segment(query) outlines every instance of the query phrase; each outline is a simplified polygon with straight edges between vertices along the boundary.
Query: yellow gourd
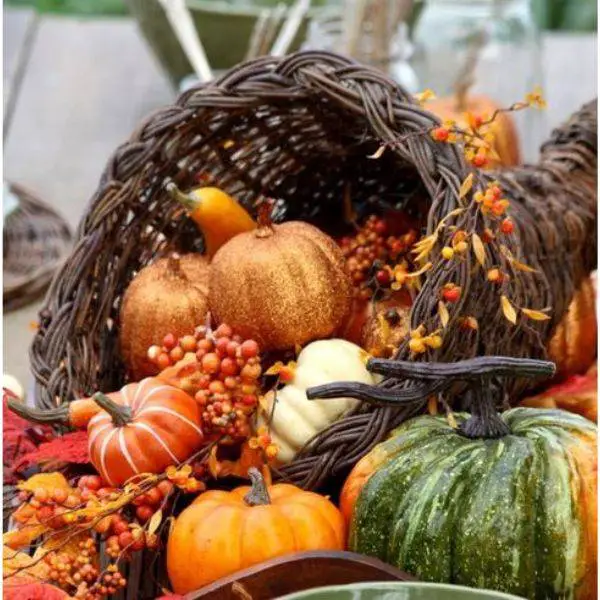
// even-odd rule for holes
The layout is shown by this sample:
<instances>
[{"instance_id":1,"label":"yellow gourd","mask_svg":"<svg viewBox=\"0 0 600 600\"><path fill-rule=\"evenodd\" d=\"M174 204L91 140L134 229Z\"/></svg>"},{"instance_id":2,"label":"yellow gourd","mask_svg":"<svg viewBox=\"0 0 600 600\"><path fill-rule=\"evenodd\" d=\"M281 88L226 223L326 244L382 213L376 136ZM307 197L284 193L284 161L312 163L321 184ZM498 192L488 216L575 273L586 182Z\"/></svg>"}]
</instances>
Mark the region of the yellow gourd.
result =
<instances>
[{"instance_id":1,"label":"yellow gourd","mask_svg":"<svg viewBox=\"0 0 600 600\"><path fill-rule=\"evenodd\" d=\"M307 345L298 356L293 378L290 383L275 393L270 391L264 398L263 410L259 416L259 425L267 425L270 415L269 431L272 441L278 448L277 460L282 463L289 463L301 448L311 439L357 405L358 401L350 398L340 398L321 400L308 400L306 396L307 388L337 381L350 381L374 384L373 376L366 369L363 350L357 345L342 339L328 339L313 342ZM276 401L274 411L272 404Z\"/></svg>"},{"instance_id":2,"label":"yellow gourd","mask_svg":"<svg viewBox=\"0 0 600 600\"><path fill-rule=\"evenodd\" d=\"M199 228L204 237L206 254L210 258L216 253L218 249L236 235L256 228L256 224L249 213L234 199L219 188L213 187L199 187L186 194L179 190L175 184L171 182L167 186L167 191L172 198L180 203L189 211L189 215Z\"/></svg>"}]
</instances>

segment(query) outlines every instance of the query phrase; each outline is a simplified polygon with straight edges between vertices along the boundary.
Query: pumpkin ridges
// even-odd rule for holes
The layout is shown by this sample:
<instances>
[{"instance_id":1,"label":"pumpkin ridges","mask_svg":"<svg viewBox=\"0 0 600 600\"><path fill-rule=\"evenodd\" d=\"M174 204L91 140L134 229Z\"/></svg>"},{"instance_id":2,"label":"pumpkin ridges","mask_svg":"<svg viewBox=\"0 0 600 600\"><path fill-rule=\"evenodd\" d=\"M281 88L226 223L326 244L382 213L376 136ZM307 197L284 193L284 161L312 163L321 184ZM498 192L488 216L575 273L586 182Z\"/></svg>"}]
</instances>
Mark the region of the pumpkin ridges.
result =
<instances>
[{"instance_id":1,"label":"pumpkin ridges","mask_svg":"<svg viewBox=\"0 0 600 600\"><path fill-rule=\"evenodd\" d=\"M562 411L516 408L501 415L511 429L511 434L497 440L467 440L454 434L443 417L420 417L403 425L392 434L392 438L381 445L389 454L367 481L357 501L352 525L351 549L376 556L413 573L420 579L446 580L475 587L486 587L540 600L552 597L584 598L594 588L596 557L596 521L591 519L589 528L586 515L596 510L596 459L591 460L597 435L597 427L582 417ZM467 451L468 460L458 460L450 454ZM454 478L455 492L449 486L448 476ZM461 422L466 416L455 415ZM562 573L565 581L556 578Z\"/></svg>"}]
</instances>

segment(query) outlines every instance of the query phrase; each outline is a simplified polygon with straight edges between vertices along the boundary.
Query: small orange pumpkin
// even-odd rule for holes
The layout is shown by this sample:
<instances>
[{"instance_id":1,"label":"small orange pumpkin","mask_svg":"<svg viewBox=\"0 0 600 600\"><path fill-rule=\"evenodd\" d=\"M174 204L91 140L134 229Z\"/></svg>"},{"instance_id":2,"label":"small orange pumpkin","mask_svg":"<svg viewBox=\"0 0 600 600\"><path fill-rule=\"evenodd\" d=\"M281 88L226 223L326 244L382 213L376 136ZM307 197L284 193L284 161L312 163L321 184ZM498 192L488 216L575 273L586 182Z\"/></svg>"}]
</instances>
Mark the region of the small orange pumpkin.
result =
<instances>
[{"instance_id":1,"label":"small orange pumpkin","mask_svg":"<svg viewBox=\"0 0 600 600\"><path fill-rule=\"evenodd\" d=\"M598 381L596 364L584 375L576 375L571 377L564 382L549 388L538 395L524 399L521 404L525 406L537 408L558 408L579 414L594 422L597 422L597 413Z\"/></svg>"},{"instance_id":2,"label":"small orange pumpkin","mask_svg":"<svg viewBox=\"0 0 600 600\"><path fill-rule=\"evenodd\" d=\"M242 486L230 492L220 491L209 491L202 494L177 518L169 537L167 548L167 567L170 580L176 594L184 594L237 571L276 557L299 551L324 549L341 551L344 547L345 525L341 513L328 499L315 493L308 492L289 484L266 485L259 471L252 467L248 472L253 486Z\"/></svg>"},{"instance_id":3,"label":"small orange pumpkin","mask_svg":"<svg viewBox=\"0 0 600 600\"><path fill-rule=\"evenodd\" d=\"M469 95L463 98L458 95L433 100L427 103L426 108L437 115L442 121L453 120L461 127L469 127L466 117L468 113L481 117L485 120L490 119L499 106L488 97L481 95ZM494 135L494 147L499 157L500 161L490 161L490 167L506 166L514 166L519 164L521 160L519 146L519 142L515 123L509 114L505 112L496 113L494 121L489 125L488 131Z\"/></svg>"},{"instance_id":4,"label":"small orange pumpkin","mask_svg":"<svg viewBox=\"0 0 600 600\"><path fill-rule=\"evenodd\" d=\"M550 360L556 363L557 371L555 380L561 380L573 375L584 373L591 366L595 359L597 351L597 324L595 310L595 289L591 278L586 278L575 294L567 311L551 339L548 350Z\"/></svg>"},{"instance_id":5,"label":"small orange pumpkin","mask_svg":"<svg viewBox=\"0 0 600 600\"><path fill-rule=\"evenodd\" d=\"M136 474L146 472L158 473L170 465L177 464L189 458L202 444L204 437L200 426L201 418L199 406L193 398L180 389L167 385L155 378L148 378L139 383L128 384L119 391L108 395L97 393L93 398L102 410L90 420L88 427L90 461L110 486L120 485Z\"/></svg>"}]
</instances>

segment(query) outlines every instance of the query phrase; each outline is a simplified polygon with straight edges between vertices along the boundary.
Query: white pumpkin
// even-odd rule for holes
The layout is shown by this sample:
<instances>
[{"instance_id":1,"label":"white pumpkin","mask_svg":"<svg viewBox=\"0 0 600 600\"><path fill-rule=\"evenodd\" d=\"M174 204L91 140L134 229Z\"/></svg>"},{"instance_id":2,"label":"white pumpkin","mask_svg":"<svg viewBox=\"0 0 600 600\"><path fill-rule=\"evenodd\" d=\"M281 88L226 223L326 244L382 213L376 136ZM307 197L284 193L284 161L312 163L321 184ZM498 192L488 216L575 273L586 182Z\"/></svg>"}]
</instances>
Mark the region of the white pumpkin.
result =
<instances>
[{"instance_id":1,"label":"white pumpkin","mask_svg":"<svg viewBox=\"0 0 600 600\"><path fill-rule=\"evenodd\" d=\"M259 417L259 425L265 425L269 414L273 414L269 427L271 439L279 448L277 456L278 461L285 464L293 460L296 454L309 440L332 424L356 405L359 401L349 398L340 398L321 400L307 400L306 389L313 386L340 381L349 381L373 384L375 380L365 367L364 352L359 346L342 339L328 339L311 342L299 353L293 381L275 393L270 391L265 397L264 410ZM273 402L276 397L276 404L273 412Z\"/></svg>"}]
</instances>

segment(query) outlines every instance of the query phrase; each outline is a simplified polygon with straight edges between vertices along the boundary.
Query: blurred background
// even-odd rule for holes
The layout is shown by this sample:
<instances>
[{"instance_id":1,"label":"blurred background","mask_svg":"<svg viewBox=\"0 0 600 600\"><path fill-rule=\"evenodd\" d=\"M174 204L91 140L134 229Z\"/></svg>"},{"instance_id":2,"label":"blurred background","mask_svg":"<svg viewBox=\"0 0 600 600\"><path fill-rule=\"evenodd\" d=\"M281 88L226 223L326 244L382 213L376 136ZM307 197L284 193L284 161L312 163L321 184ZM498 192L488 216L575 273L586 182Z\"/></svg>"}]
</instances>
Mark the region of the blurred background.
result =
<instances>
[{"instance_id":1,"label":"blurred background","mask_svg":"<svg viewBox=\"0 0 600 600\"><path fill-rule=\"evenodd\" d=\"M40 295L71 243L70 233L74 232L109 157L148 113L173 101L180 89L207 75L201 58L206 57L214 75L246 58L277 51L305 48L340 50L385 70L413 93L431 87L444 101L437 108L456 114L465 109L478 111L520 100L536 85L541 85L549 105L545 112L528 111L515 117L521 158L534 161L540 144L551 131L583 103L597 97L597 0L306 0L37 0L7 0L4 4L3 78L4 90L4 372L15 376L28 388L30 382L27 352L41 305ZM192 24L193 36L181 26L181 18Z\"/></svg>"}]
</instances>

